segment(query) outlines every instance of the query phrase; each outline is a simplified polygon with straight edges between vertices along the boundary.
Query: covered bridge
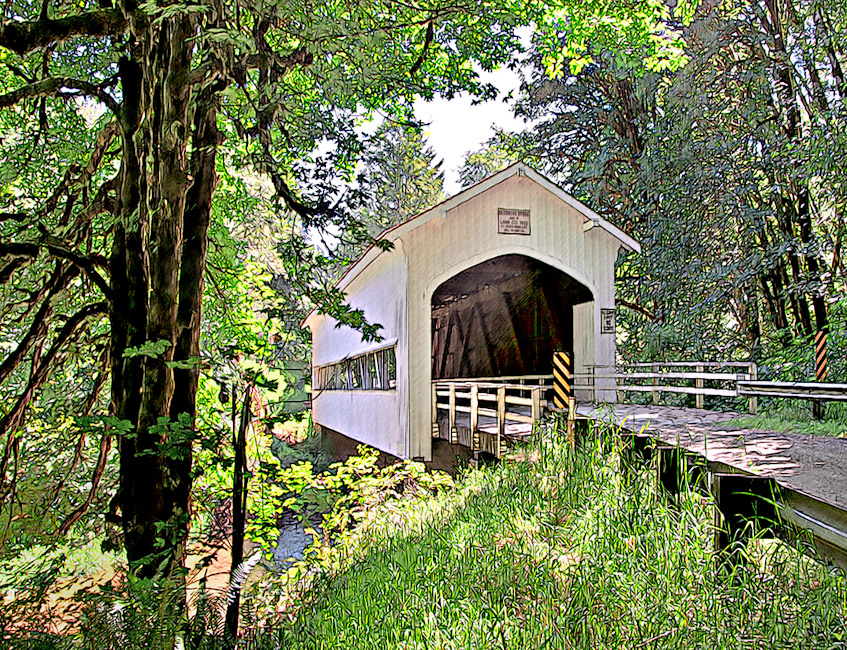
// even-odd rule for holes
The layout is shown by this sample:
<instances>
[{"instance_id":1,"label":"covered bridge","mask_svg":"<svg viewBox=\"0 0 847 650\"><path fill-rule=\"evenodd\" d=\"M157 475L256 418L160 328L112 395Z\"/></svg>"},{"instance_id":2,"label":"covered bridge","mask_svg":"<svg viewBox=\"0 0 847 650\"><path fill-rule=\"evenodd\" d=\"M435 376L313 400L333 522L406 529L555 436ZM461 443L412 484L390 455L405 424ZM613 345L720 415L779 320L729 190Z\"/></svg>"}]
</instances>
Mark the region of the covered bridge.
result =
<instances>
[{"instance_id":1,"label":"covered bridge","mask_svg":"<svg viewBox=\"0 0 847 650\"><path fill-rule=\"evenodd\" d=\"M372 246L338 282L352 307L362 309L368 322L381 324L382 342L364 342L359 331L338 324L333 318L313 312L304 322L312 331L312 405L315 424L399 457L428 460L432 457L433 380L463 378L525 377L551 374L555 350L571 352L575 372L615 364L615 266L620 249L639 252L639 243L529 167L519 162L380 235L394 244L390 251ZM615 402L615 393L598 380L595 400Z\"/></svg>"}]
</instances>

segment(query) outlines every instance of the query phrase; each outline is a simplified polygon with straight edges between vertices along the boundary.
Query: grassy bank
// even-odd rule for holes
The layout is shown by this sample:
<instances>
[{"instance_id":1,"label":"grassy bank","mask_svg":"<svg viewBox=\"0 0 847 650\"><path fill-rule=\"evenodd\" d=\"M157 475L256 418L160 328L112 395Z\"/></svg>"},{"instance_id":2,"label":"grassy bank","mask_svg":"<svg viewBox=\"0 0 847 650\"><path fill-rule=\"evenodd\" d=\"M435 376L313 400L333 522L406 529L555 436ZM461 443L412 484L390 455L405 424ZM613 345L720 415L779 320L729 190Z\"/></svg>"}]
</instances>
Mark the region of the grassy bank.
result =
<instances>
[{"instance_id":1,"label":"grassy bank","mask_svg":"<svg viewBox=\"0 0 847 650\"><path fill-rule=\"evenodd\" d=\"M794 412L786 410L765 413L754 416L743 416L732 419L717 426L720 428L733 430L743 428L780 432L841 438L847 438L847 420L841 412L833 414L832 418L818 421L813 419L803 412ZM832 410L832 405L826 405Z\"/></svg>"},{"instance_id":2,"label":"grassy bank","mask_svg":"<svg viewBox=\"0 0 847 650\"><path fill-rule=\"evenodd\" d=\"M344 498L343 520L332 546L316 546L310 559L291 570L284 590L278 577L268 576L246 588L239 648L413 649L571 648L736 648L847 649L847 580L779 542L757 540L747 545L747 560L731 574L717 567L711 551L713 504L691 491L672 503L659 494L649 466L623 473L617 453L588 448L573 452L552 432L553 441L521 451L519 458L467 473L456 482L428 475L415 463L377 471L366 454L350 461L334 475L334 483L355 485ZM2 639L15 648L149 648L161 634L151 624L162 604L117 590L84 600L77 629ZM182 650L224 648L222 619L227 594L212 594L183 637Z\"/></svg>"},{"instance_id":3,"label":"grassy bank","mask_svg":"<svg viewBox=\"0 0 847 650\"><path fill-rule=\"evenodd\" d=\"M375 530L396 532L380 543L373 543L363 557L344 570L320 578L294 612L294 621L275 630L282 647L324 648L847 648L847 586L844 579L779 543L761 541L749 545L750 561L729 578L715 567L710 547L712 511L707 500L689 493L674 507L657 494L650 472L644 469L635 481L623 482L618 457L586 451L570 455L560 442L542 453L465 476L457 488L427 502L425 507L400 510Z\"/></svg>"}]
</instances>

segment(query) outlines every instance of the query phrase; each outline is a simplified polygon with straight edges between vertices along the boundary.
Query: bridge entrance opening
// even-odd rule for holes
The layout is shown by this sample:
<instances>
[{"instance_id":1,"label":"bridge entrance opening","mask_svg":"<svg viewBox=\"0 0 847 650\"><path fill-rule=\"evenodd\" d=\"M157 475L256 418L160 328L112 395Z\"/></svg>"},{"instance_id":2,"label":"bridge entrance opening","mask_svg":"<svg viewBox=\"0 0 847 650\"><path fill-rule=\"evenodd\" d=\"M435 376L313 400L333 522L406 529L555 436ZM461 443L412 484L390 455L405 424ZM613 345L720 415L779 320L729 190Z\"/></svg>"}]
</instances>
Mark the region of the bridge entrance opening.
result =
<instances>
[{"instance_id":1,"label":"bridge entrance opening","mask_svg":"<svg viewBox=\"0 0 847 650\"><path fill-rule=\"evenodd\" d=\"M552 373L553 352L559 350L574 352L574 306L594 300L589 289L562 271L530 257L512 254L496 257L464 270L441 284L434 292L432 298L432 380L446 379L546 375Z\"/></svg>"}]
</instances>

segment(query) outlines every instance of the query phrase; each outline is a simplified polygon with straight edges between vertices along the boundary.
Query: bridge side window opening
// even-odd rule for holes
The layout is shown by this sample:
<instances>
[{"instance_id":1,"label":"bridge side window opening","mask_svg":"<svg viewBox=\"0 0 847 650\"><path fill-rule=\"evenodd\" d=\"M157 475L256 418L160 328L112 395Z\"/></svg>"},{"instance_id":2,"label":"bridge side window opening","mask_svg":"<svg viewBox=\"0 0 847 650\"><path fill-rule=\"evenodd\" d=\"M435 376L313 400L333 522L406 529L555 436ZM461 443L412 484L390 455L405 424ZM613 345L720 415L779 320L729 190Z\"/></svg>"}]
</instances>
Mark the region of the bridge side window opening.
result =
<instances>
[{"instance_id":1,"label":"bridge side window opening","mask_svg":"<svg viewBox=\"0 0 847 650\"><path fill-rule=\"evenodd\" d=\"M336 363L315 367L315 380L316 388L321 391L344 390L392 390L396 388L396 345L384 348L346 359Z\"/></svg>"}]
</instances>

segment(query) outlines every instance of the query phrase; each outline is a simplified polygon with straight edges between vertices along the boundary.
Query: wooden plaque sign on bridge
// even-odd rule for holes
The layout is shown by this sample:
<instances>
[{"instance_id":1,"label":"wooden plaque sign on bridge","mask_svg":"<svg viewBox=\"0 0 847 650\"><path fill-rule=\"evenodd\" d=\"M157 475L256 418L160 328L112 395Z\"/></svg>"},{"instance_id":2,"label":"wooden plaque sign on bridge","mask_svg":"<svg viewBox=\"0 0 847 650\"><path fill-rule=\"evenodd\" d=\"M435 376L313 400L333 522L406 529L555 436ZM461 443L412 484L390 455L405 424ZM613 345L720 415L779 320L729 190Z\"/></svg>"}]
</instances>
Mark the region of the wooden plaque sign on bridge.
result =
<instances>
[{"instance_id":1,"label":"wooden plaque sign on bridge","mask_svg":"<svg viewBox=\"0 0 847 650\"><path fill-rule=\"evenodd\" d=\"M530 210L526 209L514 209L498 208L498 233L503 234L511 234L530 235Z\"/></svg>"}]
</instances>

